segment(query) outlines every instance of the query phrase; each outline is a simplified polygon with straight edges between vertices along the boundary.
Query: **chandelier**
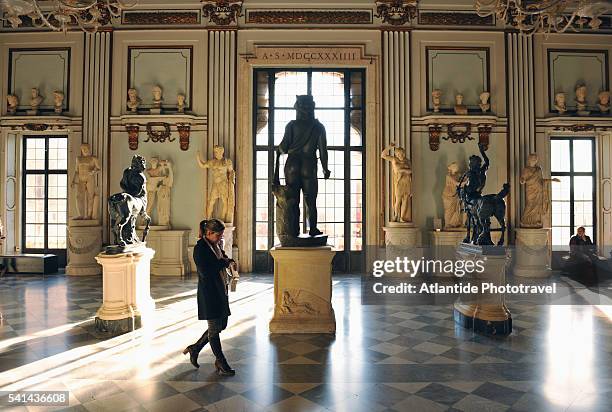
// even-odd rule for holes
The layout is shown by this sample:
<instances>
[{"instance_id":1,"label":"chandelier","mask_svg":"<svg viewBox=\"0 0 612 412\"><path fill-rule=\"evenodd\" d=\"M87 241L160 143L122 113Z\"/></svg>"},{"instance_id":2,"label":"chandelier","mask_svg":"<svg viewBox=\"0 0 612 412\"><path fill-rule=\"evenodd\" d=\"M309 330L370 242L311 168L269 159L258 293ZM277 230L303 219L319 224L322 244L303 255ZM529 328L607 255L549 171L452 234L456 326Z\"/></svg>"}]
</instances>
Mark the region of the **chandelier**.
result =
<instances>
[{"instance_id":1,"label":"chandelier","mask_svg":"<svg viewBox=\"0 0 612 412\"><path fill-rule=\"evenodd\" d=\"M569 29L579 31L588 28L594 30L598 30L602 22L599 17L608 12L612 12L612 0L595 1L583 0L545 0L541 1L529 0L475 0L475 7L479 16L484 17L495 15L499 19L515 27L522 33L529 35L536 33L562 33Z\"/></svg>"},{"instance_id":2,"label":"chandelier","mask_svg":"<svg viewBox=\"0 0 612 412\"><path fill-rule=\"evenodd\" d=\"M23 24L23 18L29 19L33 27L41 28L46 27L55 31L66 31L72 27L79 27L82 31L95 32L99 27L109 24L112 17L120 17L121 11L136 5L139 0L0 0L0 11L2 20L7 20L14 29Z\"/></svg>"}]
</instances>

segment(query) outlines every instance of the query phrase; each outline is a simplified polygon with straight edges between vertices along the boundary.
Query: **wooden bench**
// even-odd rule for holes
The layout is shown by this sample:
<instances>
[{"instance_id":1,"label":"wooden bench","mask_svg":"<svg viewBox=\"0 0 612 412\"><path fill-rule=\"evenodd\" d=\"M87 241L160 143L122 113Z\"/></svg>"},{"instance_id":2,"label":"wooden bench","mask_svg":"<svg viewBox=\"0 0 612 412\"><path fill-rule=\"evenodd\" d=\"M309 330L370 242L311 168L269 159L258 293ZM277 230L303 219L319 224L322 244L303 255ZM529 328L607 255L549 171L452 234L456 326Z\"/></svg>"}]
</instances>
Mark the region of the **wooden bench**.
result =
<instances>
[{"instance_id":1,"label":"wooden bench","mask_svg":"<svg viewBox=\"0 0 612 412\"><path fill-rule=\"evenodd\" d=\"M52 254L0 254L0 263L8 266L9 272L14 271L18 273L40 273L44 275L56 273L58 272L58 260L56 255Z\"/></svg>"}]
</instances>

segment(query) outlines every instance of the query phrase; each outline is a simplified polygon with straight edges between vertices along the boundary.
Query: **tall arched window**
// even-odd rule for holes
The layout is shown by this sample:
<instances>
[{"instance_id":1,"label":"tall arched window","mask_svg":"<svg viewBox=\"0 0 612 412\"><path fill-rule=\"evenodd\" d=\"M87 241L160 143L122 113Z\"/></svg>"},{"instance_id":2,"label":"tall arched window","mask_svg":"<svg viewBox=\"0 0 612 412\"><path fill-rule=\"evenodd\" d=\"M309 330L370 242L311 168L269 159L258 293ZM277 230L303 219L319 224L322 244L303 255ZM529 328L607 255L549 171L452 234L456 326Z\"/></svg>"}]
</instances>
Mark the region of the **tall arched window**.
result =
<instances>
[{"instance_id":1,"label":"tall arched window","mask_svg":"<svg viewBox=\"0 0 612 412\"><path fill-rule=\"evenodd\" d=\"M357 69L294 70L282 69L256 69L255 73L254 120L253 130L255 145L255 237L255 270L270 270L271 266L268 250L279 242L275 234L274 221L274 199L270 189L274 168L276 147L282 140L286 124L295 118L294 104L297 95L311 94L316 104L315 116L326 128L331 178L325 181L319 164L319 183L317 206L320 229L330 237L328 243L336 247L339 252L334 264L336 270L346 271L358 268L363 244L363 172L364 122L362 105L364 94L364 71ZM301 228L306 232L306 222L302 200L301 205ZM281 159L281 185L284 179L282 171L285 159L284 155Z\"/></svg>"}]
</instances>

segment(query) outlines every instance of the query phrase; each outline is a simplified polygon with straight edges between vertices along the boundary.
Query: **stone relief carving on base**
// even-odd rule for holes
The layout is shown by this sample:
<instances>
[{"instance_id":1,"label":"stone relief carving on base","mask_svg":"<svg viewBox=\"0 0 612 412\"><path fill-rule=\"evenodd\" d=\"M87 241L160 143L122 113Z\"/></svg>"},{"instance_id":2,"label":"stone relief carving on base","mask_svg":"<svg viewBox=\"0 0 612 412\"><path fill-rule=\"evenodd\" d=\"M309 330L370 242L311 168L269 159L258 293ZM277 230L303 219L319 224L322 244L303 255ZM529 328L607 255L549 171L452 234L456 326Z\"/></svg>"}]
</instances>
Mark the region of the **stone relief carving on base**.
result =
<instances>
[{"instance_id":1,"label":"stone relief carving on base","mask_svg":"<svg viewBox=\"0 0 612 412\"><path fill-rule=\"evenodd\" d=\"M300 289L285 289L282 293L282 303L280 306L280 313L287 315L298 315L302 314L309 315L318 315L325 312L324 308L328 306L328 303L321 298L308 291Z\"/></svg>"}]
</instances>

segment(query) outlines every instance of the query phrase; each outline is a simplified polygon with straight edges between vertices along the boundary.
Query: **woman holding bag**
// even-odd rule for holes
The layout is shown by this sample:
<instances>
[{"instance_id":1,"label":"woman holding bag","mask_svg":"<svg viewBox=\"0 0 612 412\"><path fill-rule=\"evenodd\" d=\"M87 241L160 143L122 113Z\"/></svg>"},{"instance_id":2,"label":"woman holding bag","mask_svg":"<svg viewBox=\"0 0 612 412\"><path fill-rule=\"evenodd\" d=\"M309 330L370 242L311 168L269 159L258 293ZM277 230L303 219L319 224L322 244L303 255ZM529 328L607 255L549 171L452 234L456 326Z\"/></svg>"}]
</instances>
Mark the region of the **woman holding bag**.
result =
<instances>
[{"instance_id":1,"label":"woman holding bag","mask_svg":"<svg viewBox=\"0 0 612 412\"><path fill-rule=\"evenodd\" d=\"M193 254L198 273L198 287L197 296L199 320L207 320L208 328L197 342L186 347L182 354L189 353L191 362L195 367L200 368L197 359L200 351L209 342L216 359L215 366L219 375L228 376L234 375L235 371L229 366L222 351L219 333L226 328L230 313L228 295L228 282L225 270L229 267L237 265L233 259L228 258L221 247L221 242L225 228L223 222L214 218L200 222L199 233L199 239L194 248Z\"/></svg>"}]
</instances>

